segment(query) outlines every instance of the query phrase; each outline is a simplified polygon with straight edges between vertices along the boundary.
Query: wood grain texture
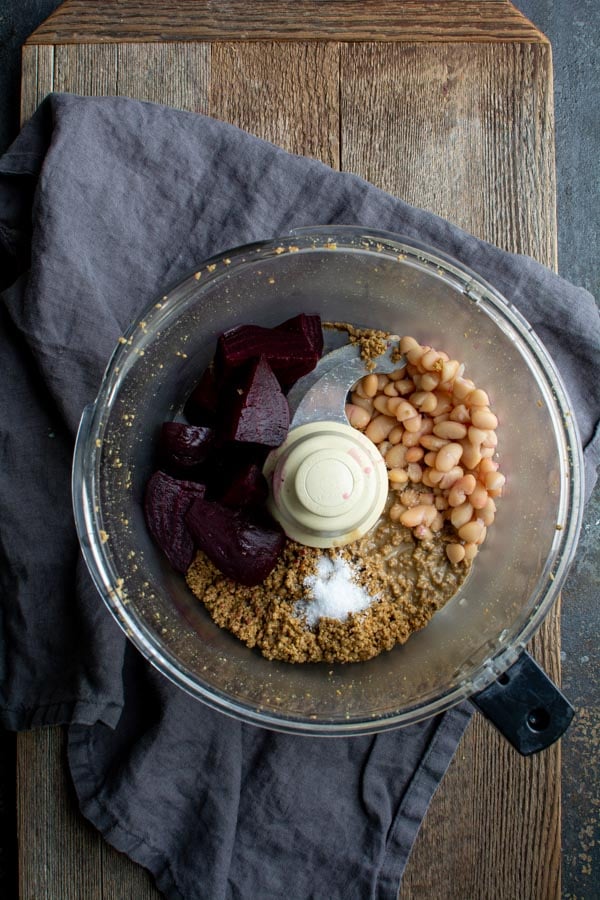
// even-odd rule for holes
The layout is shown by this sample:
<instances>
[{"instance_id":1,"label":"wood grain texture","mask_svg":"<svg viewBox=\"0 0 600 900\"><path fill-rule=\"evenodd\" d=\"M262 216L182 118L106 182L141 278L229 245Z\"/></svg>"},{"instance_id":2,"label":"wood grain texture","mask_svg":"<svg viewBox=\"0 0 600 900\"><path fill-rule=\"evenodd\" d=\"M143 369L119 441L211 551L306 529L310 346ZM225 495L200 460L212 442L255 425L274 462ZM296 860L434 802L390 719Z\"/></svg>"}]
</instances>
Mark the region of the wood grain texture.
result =
<instances>
[{"instance_id":1,"label":"wood grain texture","mask_svg":"<svg viewBox=\"0 0 600 900\"><path fill-rule=\"evenodd\" d=\"M63 900L78 900L97 896L95 892L102 881L102 849L93 828L76 816L72 806L62 732L58 727L19 734L17 745L18 827L20 900L34 900L53 897ZM74 876L72 865L79 865Z\"/></svg>"},{"instance_id":2,"label":"wood grain texture","mask_svg":"<svg viewBox=\"0 0 600 900\"><path fill-rule=\"evenodd\" d=\"M22 53L22 65L20 117L22 123L32 115L46 95L54 89L54 47L51 45L23 46Z\"/></svg>"},{"instance_id":3,"label":"wood grain texture","mask_svg":"<svg viewBox=\"0 0 600 900\"><path fill-rule=\"evenodd\" d=\"M210 110L213 116L232 123L282 147L292 153L315 157L335 168L339 168L339 49L336 43L299 43L255 42L246 44L226 43L212 45L212 68L214 76L211 82Z\"/></svg>"},{"instance_id":4,"label":"wood grain texture","mask_svg":"<svg viewBox=\"0 0 600 900\"><path fill-rule=\"evenodd\" d=\"M65 734L62 728L55 727L19 734L17 744L19 883L19 900L130 900L157 900L162 896L156 889L149 873L109 846L95 829L80 815L74 790L68 775Z\"/></svg>"},{"instance_id":5,"label":"wood grain texture","mask_svg":"<svg viewBox=\"0 0 600 900\"><path fill-rule=\"evenodd\" d=\"M546 38L507 0L361 0L261 0L251 3L246 0L222 0L217 4L210 0L168 0L159 4L150 0L105 0L100 5L85 0L67 0L29 37L29 43L108 42L129 41L230 40L350 40L391 41L395 40L444 41L454 40L546 42Z\"/></svg>"},{"instance_id":6,"label":"wood grain texture","mask_svg":"<svg viewBox=\"0 0 600 900\"><path fill-rule=\"evenodd\" d=\"M342 168L356 173L414 205L429 209L480 237L514 252L528 253L549 266L556 265L556 245L553 122L550 49L544 45L400 44L341 44L340 80Z\"/></svg>"},{"instance_id":7,"label":"wood grain texture","mask_svg":"<svg viewBox=\"0 0 600 900\"><path fill-rule=\"evenodd\" d=\"M167 44L126 44L110 45L82 44L23 46L22 59L21 122L29 117L49 91L60 91L95 96L116 95L165 104L179 109L207 114L209 106L210 64L210 45L203 43L187 43L183 45L176 42Z\"/></svg>"},{"instance_id":8,"label":"wood grain texture","mask_svg":"<svg viewBox=\"0 0 600 900\"><path fill-rule=\"evenodd\" d=\"M50 89L84 93L120 93L211 113L296 153L303 153L352 171L415 204L426 207L509 250L529 253L548 265L556 266L554 175L550 49L542 43L382 43L248 42L242 34L240 40L212 43L94 43L27 46L24 51L22 109L26 116ZM544 754L523 761L480 717L475 717L425 820L407 868L401 894L402 900L515 900L553 900L560 897L560 751L556 745ZM63 769L60 732L56 729L19 736L19 815L22 899L79 897L83 900L159 897L145 872L112 850L78 817ZM536 656L555 679L559 674L558 609L554 610L533 643Z\"/></svg>"}]
</instances>

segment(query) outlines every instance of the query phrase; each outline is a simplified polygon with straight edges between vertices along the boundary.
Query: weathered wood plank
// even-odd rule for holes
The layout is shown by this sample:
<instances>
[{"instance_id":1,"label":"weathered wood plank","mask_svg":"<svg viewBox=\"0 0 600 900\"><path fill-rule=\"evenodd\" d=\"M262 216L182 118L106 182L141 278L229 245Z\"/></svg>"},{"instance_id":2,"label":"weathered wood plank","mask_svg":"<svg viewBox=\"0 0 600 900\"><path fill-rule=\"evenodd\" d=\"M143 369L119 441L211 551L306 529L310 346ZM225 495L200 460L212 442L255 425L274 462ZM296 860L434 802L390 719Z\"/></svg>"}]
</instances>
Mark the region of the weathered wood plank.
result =
<instances>
[{"instance_id":1,"label":"weathered wood plank","mask_svg":"<svg viewBox=\"0 0 600 900\"><path fill-rule=\"evenodd\" d=\"M546 42L545 37L507 0L361 0L262 0L258 3L249 3L244 0L223 0L218 5L210 0L168 0L159 4L149 0L108 0L98 5L85 0L67 0L29 37L29 43L42 43L142 41L217 40L349 40L392 41L396 40L431 41L513 41Z\"/></svg>"},{"instance_id":2,"label":"weathered wood plank","mask_svg":"<svg viewBox=\"0 0 600 900\"><path fill-rule=\"evenodd\" d=\"M358 174L412 204L430 209L473 233L511 251L529 253L545 264L556 266L556 239L551 56L545 45L394 44L341 44L341 124L342 168Z\"/></svg>"},{"instance_id":3,"label":"weathered wood plank","mask_svg":"<svg viewBox=\"0 0 600 900\"><path fill-rule=\"evenodd\" d=\"M98 96L115 95L117 86L117 45L108 45L81 44L79 45L59 45L55 47L54 58L54 90L64 92Z\"/></svg>"},{"instance_id":4,"label":"weathered wood plank","mask_svg":"<svg viewBox=\"0 0 600 900\"><path fill-rule=\"evenodd\" d=\"M102 871L102 853L100 836L78 815L72 787L68 779L62 728L50 728L19 734L17 744L17 759L19 883L19 900L41 900L45 898L59 898L63 900L94 900L101 897Z\"/></svg>"},{"instance_id":5,"label":"weathered wood plank","mask_svg":"<svg viewBox=\"0 0 600 900\"><path fill-rule=\"evenodd\" d=\"M207 114L209 104L210 66L210 46L205 43L192 43L186 44L174 43L121 43L116 45L117 55L116 61L117 71L116 94L164 104L180 109Z\"/></svg>"},{"instance_id":6,"label":"weathered wood plank","mask_svg":"<svg viewBox=\"0 0 600 900\"><path fill-rule=\"evenodd\" d=\"M212 115L245 129L294 153L315 157L333 167L339 168L339 49L336 43L217 43L212 46L212 69L210 109Z\"/></svg>"},{"instance_id":7,"label":"weathered wood plank","mask_svg":"<svg viewBox=\"0 0 600 900\"><path fill-rule=\"evenodd\" d=\"M21 123L30 117L47 94L54 89L54 47L51 45L23 46L22 59L21 98L20 113Z\"/></svg>"}]
</instances>

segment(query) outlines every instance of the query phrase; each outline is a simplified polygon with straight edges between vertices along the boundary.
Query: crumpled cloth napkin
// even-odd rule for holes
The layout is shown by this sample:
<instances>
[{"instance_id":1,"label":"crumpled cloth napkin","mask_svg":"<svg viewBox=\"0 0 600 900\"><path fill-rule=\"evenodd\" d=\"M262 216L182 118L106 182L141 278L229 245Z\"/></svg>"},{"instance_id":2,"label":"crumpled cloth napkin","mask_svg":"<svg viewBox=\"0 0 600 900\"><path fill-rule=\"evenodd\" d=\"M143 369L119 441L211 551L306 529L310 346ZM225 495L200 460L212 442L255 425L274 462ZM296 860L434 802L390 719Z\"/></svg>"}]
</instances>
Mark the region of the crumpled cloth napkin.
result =
<instances>
[{"instance_id":1,"label":"crumpled cloth napkin","mask_svg":"<svg viewBox=\"0 0 600 900\"><path fill-rule=\"evenodd\" d=\"M106 363L119 335L161 287L174 283L207 256L239 244L280 235L296 225L342 223L384 228L420 239L460 259L487 278L523 312L555 358L569 391L584 444L589 493L600 452L598 379L589 377L599 362L600 320L592 297L531 260L503 252L427 212L409 206L357 178L285 152L228 125L206 117L121 98L86 98L58 94L49 96L0 162L0 276L3 286L0 468L2 616L0 705L3 725L14 730L59 723L69 724L69 763L83 812L113 845L152 871L163 894L172 898L287 898L291 900L395 900L401 876L420 823L469 718L466 704L420 725L375 736L332 740L287 736L241 724L196 702L165 680L130 646L96 594L80 557L71 514L69 475L74 438L81 411L95 396Z\"/></svg>"}]
</instances>

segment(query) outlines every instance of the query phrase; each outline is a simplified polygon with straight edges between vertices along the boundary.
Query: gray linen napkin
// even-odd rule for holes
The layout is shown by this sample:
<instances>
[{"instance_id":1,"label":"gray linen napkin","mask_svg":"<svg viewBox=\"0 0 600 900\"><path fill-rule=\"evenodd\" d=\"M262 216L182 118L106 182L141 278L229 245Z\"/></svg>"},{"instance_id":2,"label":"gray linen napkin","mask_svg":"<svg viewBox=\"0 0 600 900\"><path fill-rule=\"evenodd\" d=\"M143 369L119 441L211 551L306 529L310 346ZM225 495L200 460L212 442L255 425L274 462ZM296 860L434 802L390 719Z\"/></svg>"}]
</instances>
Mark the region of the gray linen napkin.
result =
<instances>
[{"instance_id":1,"label":"gray linen napkin","mask_svg":"<svg viewBox=\"0 0 600 900\"><path fill-rule=\"evenodd\" d=\"M592 297L529 259L505 253L427 212L410 207L354 176L338 173L313 160L294 157L231 126L200 116L126 99L50 95L0 162L0 281L4 287L0 341L4 370L0 385L0 483L3 634L0 659L0 709L4 726L15 729L58 723L69 724L69 762L83 812L116 847L152 871L161 890L171 898L288 898L292 900L393 900L421 820L469 719L466 705L420 725L371 737L331 740L285 736L238 723L190 699L151 668L127 642L97 596L79 556L70 509L69 470L75 432L82 409L95 395L106 363L121 332L157 292L189 272L203 258L235 245L283 234L293 226L340 223L384 228L420 239L462 260L499 288L521 310L554 355L566 381L584 443L588 493L593 485L600 451L598 382L588 377L598 359L600 323Z\"/></svg>"}]
</instances>

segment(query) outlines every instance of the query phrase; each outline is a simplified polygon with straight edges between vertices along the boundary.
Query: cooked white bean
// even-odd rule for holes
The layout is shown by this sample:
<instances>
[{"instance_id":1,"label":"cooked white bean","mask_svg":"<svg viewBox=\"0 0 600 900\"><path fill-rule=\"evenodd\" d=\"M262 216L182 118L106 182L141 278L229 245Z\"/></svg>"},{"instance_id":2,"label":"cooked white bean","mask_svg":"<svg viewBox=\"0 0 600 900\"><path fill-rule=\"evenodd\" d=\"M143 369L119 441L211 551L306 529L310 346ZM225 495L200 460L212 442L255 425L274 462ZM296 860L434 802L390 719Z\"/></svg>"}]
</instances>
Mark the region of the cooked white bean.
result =
<instances>
[{"instance_id":1,"label":"cooked white bean","mask_svg":"<svg viewBox=\"0 0 600 900\"><path fill-rule=\"evenodd\" d=\"M372 400L368 398L361 397L354 391L351 395L351 400L353 404L367 410L371 415L374 409Z\"/></svg>"},{"instance_id":2,"label":"cooked white bean","mask_svg":"<svg viewBox=\"0 0 600 900\"><path fill-rule=\"evenodd\" d=\"M488 491L495 491L501 489L504 485L506 480L504 475L499 472L490 472L485 475L485 485Z\"/></svg>"},{"instance_id":3,"label":"cooked white bean","mask_svg":"<svg viewBox=\"0 0 600 900\"><path fill-rule=\"evenodd\" d=\"M428 371L439 371L440 354L431 347L421 358L421 363L424 369Z\"/></svg>"},{"instance_id":4,"label":"cooked white bean","mask_svg":"<svg viewBox=\"0 0 600 900\"><path fill-rule=\"evenodd\" d=\"M446 554L451 563L456 564L460 562L464 559L465 555L465 550L463 544L453 543L448 543L446 546Z\"/></svg>"},{"instance_id":5,"label":"cooked white bean","mask_svg":"<svg viewBox=\"0 0 600 900\"><path fill-rule=\"evenodd\" d=\"M398 392L394 382L393 381L389 381L384 388L383 392L386 396L390 397L394 397L398 396Z\"/></svg>"},{"instance_id":6,"label":"cooked white bean","mask_svg":"<svg viewBox=\"0 0 600 900\"><path fill-rule=\"evenodd\" d=\"M470 542L465 544L465 561L472 561L478 553L478 546L474 543Z\"/></svg>"},{"instance_id":7,"label":"cooked white bean","mask_svg":"<svg viewBox=\"0 0 600 900\"><path fill-rule=\"evenodd\" d=\"M431 434L421 436L420 441L421 445L427 449L433 451L439 451L443 447L449 445L449 440L440 438Z\"/></svg>"},{"instance_id":8,"label":"cooked white bean","mask_svg":"<svg viewBox=\"0 0 600 900\"><path fill-rule=\"evenodd\" d=\"M403 355L406 355L409 351L421 347L417 340L413 337L409 336L404 336L400 338L399 346L400 350Z\"/></svg>"},{"instance_id":9,"label":"cooked white bean","mask_svg":"<svg viewBox=\"0 0 600 900\"><path fill-rule=\"evenodd\" d=\"M388 398L384 395L376 395L372 401L375 409L379 412L384 414L388 414Z\"/></svg>"},{"instance_id":10,"label":"cooked white bean","mask_svg":"<svg viewBox=\"0 0 600 900\"><path fill-rule=\"evenodd\" d=\"M392 430L388 436L388 440L393 444L397 444L401 442L404 431L403 426L397 424Z\"/></svg>"},{"instance_id":11,"label":"cooked white bean","mask_svg":"<svg viewBox=\"0 0 600 900\"><path fill-rule=\"evenodd\" d=\"M485 486L478 482L469 497L469 501L474 509L480 510L485 508L489 498Z\"/></svg>"},{"instance_id":12,"label":"cooked white bean","mask_svg":"<svg viewBox=\"0 0 600 900\"><path fill-rule=\"evenodd\" d=\"M406 462L406 457L407 449L401 444L396 444L389 449L385 455L385 461L388 468L394 468L401 467L403 468Z\"/></svg>"},{"instance_id":13,"label":"cooked white bean","mask_svg":"<svg viewBox=\"0 0 600 900\"><path fill-rule=\"evenodd\" d=\"M438 401L435 394L430 391L417 391L410 395L409 400L416 408L425 413L430 413L437 407Z\"/></svg>"},{"instance_id":14,"label":"cooked white bean","mask_svg":"<svg viewBox=\"0 0 600 900\"><path fill-rule=\"evenodd\" d=\"M409 480L409 476L406 470L402 468L391 468L388 473L388 478L391 483L396 484L404 484Z\"/></svg>"},{"instance_id":15,"label":"cooked white bean","mask_svg":"<svg viewBox=\"0 0 600 900\"><path fill-rule=\"evenodd\" d=\"M434 372L425 372L420 378L419 387L424 391L430 392L434 390L439 385L440 381L439 375Z\"/></svg>"},{"instance_id":16,"label":"cooked white bean","mask_svg":"<svg viewBox=\"0 0 600 900\"><path fill-rule=\"evenodd\" d=\"M368 438L376 444L386 439L392 430L397 425L396 419L382 414L375 417L366 428L365 433Z\"/></svg>"},{"instance_id":17,"label":"cooked white bean","mask_svg":"<svg viewBox=\"0 0 600 900\"><path fill-rule=\"evenodd\" d=\"M346 415L350 424L351 425L359 430L363 430L368 424L370 420L370 413L366 410L355 404L346 404L345 409Z\"/></svg>"},{"instance_id":18,"label":"cooked white bean","mask_svg":"<svg viewBox=\"0 0 600 900\"><path fill-rule=\"evenodd\" d=\"M421 482L423 474L423 470L419 463L409 463L407 467L408 477L412 483L417 483Z\"/></svg>"},{"instance_id":19,"label":"cooked white bean","mask_svg":"<svg viewBox=\"0 0 600 900\"><path fill-rule=\"evenodd\" d=\"M456 377L461 364L456 360L448 360L443 362L441 373L441 382L444 383L452 382Z\"/></svg>"},{"instance_id":20,"label":"cooked white bean","mask_svg":"<svg viewBox=\"0 0 600 900\"><path fill-rule=\"evenodd\" d=\"M439 483L439 487L443 490L448 490L453 487L454 484L463 477L464 473L462 467L457 466L452 468L449 472L442 473L442 477Z\"/></svg>"},{"instance_id":21,"label":"cooked white bean","mask_svg":"<svg viewBox=\"0 0 600 900\"><path fill-rule=\"evenodd\" d=\"M422 423L422 418L420 414L413 417L403 420L403 424L406 431L413 434L417 434L420 431Z\"/></svg>"},{"instance_id":22,"label":"cooked white bean","mask_svg":"<svg viewBox=\"0 0 600 900\"><path fill-rule=\"evenodd\" d=\"M405 506L399 503L395 503L390 507L388 515L391 521L395 523L399 522L402 515L406 510Z\"/></svg>"},{"instance_id":23,"label":"cooked white bean","mask_svg":"<svg viewBox=\"0 0 600 900\"><path fill-rule=\"evenodd\" d=\"M471 443L472 444L477 447L480 447L487 435L486 431L473 426L468 427L468 438Z\"/></svg>"},{"instance_id":24,"label":"cooked white bean","mask_svg":"<svg viewBox=\"0 0 600 900\"><path fill-rule=\"evenodd\" d=\"M396 409L395 415L398 421L402 422L407 419L414 418L418 413L414 406L408 400L401 399Z\"/></svg>"},{"instance_id":25,"label":"cooked white bean","mask_svg":"<svg viewBox=\"0 0 600 900\"><path fill-rule=\"evenodd\" d=\"M426 511L427 511L427 507L421 504L420 504L406 510L400 517L400 522L407 527L413 528L419 525L423 524Z\"/></svg>"},{"instance_id":26,"label":"cooked white bean","mask_svg":"<svg viewBox=\"0 0 600 900\"><path fill-rule=\"evenodd\" d=\"M415 388L415 383L412 379L406 378L395 382L395 384L398 395L403 396L409 395L414 392Z\"/></svg>"},{"instance_id":27,"label":"cooked white bean","mask_svg":"<svg viewBox=\"0 0 600 900\"><path fill-rule=\"evenodd\" d=\"M484 523L485 526L488 527L492 524L495 518L496 507L493 498L489 498L484 508L480 510L478 514Z\"/></svg>"},{"instance_id":28,"label":"cooked white bean","mask_svg":"<svg viewBox=\"0 0 600 900\"><path fill-rule=\"evenodd\" d=\"M459 404L453 408L449 415L450 420L463 423L470 423L470 412L464 404Z\"/></svg>"},{"instance_id":29,"label":"cooked white bean","mask_svg":"<svg viewBox=\"0 0 600 900\"><path fill-rule=\"evenodd\" d=\"M386 402L384 403L385 409L387 415L395 416L398 407L403 401L400 397L394 396L395 397L390 397L386 395L382 395L382 399Z\"/></svg>"},{"instance_id":30,"label":"cooked white bean","mask_svg":"<svg viewBox=\"0 0 600 900\"><path fill-rule=\"evenodd\" d=\"M432 417L435 417L442 414L450 412L452 408L452 404L448 396L447 396L437 391L434 393L438 401L436 407L431 413Z\"/></svg>"},{"instance_id":31,"label":"cooked white bean","mask_svg":"<svg viewBox=\"0 0 600 900\"><path fill-rule=\"evenodd\" d=\"M480 537L485 527L481 519L475 519L465 524L458 528L458 534L461 539L468 543L473 542L475 544Z\"/></svg>"},{"instance_id":32,"label":"cooked white bean","mask_svg":"<svg viewBox=\"0 0 600 900\"><path fill-rule=\"evenodd\" d=\"M480 463L482 459L480 448L481 447L473 445L468 439L462 441L463 451L463 455L460 462L468 469L474 470Z\"/></svg>"},{"instance_id":33,"label":"cooked white bean","mask_svg":"<svg viewBox=\"0 0 600 900\"><path fill-rule=\"evenodd\" d=\"M453 395L460 403L472 392L475 387L474 383L471 380L460 377L455 379L453 387Z\"/></svg>"},{"instance_id":34,"label":"cooked white bean","mask_svg":"<svg viewBox=\"0 0 600 900\"><path fill-rule=\"evenodd\" d=\"M406 369L406 365L401 367L388 374L388 378L394 382L401 380L405 377Z\"/></svg>"},{"instance_id":35,"label":"cooked white bean","mask_svg":"<svg viewBox=\"0 0 600 900\"><path fill-rule=\"evenodd\" d=\"M467 437L467 427L463 424L455 421L447 420L434 425L433 432L436 436L454 441Z\"/></svg>"},{"instance_id":36,"label":"cooked white bean","mask_svg":"<svg viewBox=\"0 0 600 900\"><path fill-rule=\"evenodd\" d=\"M406 460L408 463L415 462L419 462L424 456L424 451L422 447L418 446L414 446L407 449L406 454Z\"/></svg>"},{"instance_id":37,"label":"cooked white bean","mask_svg":"<svg viewBox=\"0 0 600 900\"><path fill-rule=\"evenodd\" d=\"M489 407L489 398L486 392L481 389L476 389L469 393L465 399L466 405L468 406Z\"/></svg>"},{"instance_id":38,"label":"cooked white bean","mask_svg":"<svg viewBox=\"0 0 600 900\"><path fill-rule=\"evenodd\" d=\"M458 529L472 520L473 513L473 509L467 500L463 504L452 509L450 516L450 520L453 526Z\"/></svg>"},{"instance_id":39,"label":"cooked white bean","mask_svg":"<svg viewBox=\"0 0 600 900\"><path fill-rule=\"evenodd\" d=\"M437 452L435 468L439 471L444 472L449 472L460 460L463 453L463 448L461 444L457 443L448 443Z\"/></svg>"},{"instance_id":40,"label":"cooked white bean","mask_svg":"<svg viewBox=\"0 0 600 900\"><path fill-rule=\"evenodd\" d=\"M377 375L371 373L363 377L361 381L362 389L366 397L373 398L377 394L378 388L378 379Z\"/></svg>"},{"instance_id":41,"label":"cooked white bean","mask_svg":"<svg viewBox=\"0 0 600 900\"><path fill-rule=\"evenodd\" d=\"M471 495L477 484L475 477L470 473L456 480L450 489L448 496L448 502L451 507L456 507L465 502L467 496ZM443 486L443 482L440 484Z\"/></svg>"},{"instance_id":42,"label":"cooked white bean","mask_svg":"<svg viewBox=\"0 0 600 900\"><path fill-rule=\"evenodd\" d=\"M498 418L486 407L478 407L473 408L471 414L471 421L475 427L487 430L493 430L497 428L498 424Z\"/></svg>"}]
</instances>

